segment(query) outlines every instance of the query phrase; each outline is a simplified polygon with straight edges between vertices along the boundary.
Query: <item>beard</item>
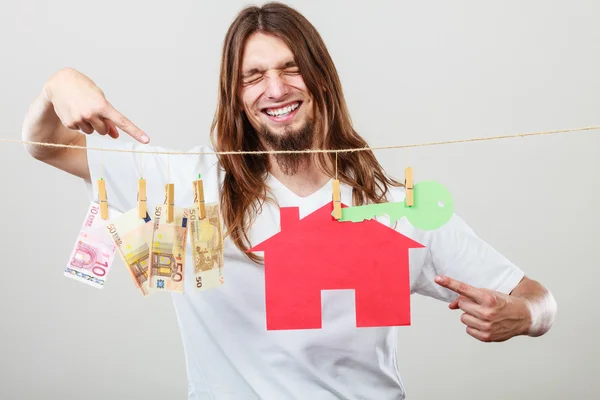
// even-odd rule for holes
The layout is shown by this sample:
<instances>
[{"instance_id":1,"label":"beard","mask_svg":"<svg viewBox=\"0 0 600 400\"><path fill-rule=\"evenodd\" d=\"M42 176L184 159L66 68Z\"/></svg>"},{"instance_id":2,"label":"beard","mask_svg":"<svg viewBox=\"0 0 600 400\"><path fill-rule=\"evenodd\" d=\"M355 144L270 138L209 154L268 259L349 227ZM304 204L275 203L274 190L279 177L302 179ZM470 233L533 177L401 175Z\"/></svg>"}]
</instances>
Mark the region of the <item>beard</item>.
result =
<instances>
[{"instance_id":1,"label":"beard","mask_svg":"<svg viewBox=\"0 0 600 400\"><path fill-rule=\"evenodd\" d=\"M312 120L308 120L303 126L296 130L286 127L282 134L276 134L271 132L264 124L258 132L258 135L270 150L281 151L296 151L307 150L312 147L314 138L314 124ZM311 153L291 153L289 154L273 154L275 160L282 172L286 175L294 175L303 166L310 162Z\"/></svg>"}]
</instances>

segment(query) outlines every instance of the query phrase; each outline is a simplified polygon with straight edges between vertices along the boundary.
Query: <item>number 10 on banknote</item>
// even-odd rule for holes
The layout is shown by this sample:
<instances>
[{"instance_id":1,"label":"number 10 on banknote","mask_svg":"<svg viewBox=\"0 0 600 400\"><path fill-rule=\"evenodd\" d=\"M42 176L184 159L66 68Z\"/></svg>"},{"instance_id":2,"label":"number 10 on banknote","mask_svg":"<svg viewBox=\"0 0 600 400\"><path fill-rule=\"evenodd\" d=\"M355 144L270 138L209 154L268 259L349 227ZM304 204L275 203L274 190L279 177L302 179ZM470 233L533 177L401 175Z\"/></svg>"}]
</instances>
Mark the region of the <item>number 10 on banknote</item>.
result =
<instances>
[{"instance_id":1,"label":"number 10 on banknote","mask_svg":"<svg viewBox=\"0 0 600 400\"><path fill-rule=\"evenodd\" d=\"M64 272L64 275L68 277L90 285L97 288L103 288L112 265L116 250L116 246L110 237L106 232L106 227L107 221L100 218L100 207L98 203L92 202L89 207L84 221ZM109 212L113 214L118 213L114 210L110 208Z\"/></svg>"}]
</instances>

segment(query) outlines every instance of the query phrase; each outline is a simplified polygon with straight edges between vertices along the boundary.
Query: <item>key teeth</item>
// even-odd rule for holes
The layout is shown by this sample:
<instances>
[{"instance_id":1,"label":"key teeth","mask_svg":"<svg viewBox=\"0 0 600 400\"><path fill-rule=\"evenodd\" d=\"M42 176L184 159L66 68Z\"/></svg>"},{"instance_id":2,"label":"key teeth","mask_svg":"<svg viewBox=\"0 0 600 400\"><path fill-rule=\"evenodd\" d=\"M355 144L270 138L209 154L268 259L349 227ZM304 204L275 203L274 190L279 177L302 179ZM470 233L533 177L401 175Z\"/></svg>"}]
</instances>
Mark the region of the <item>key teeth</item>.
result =
<instances>
[{"instance_id":1,"label":"key teeth","mask_svg":"<svg viewBox=\"0 0 600 400\"><path fill-rule=\"evenodd\" d=\"M402 203L396 202L394 203L388 203L381 207L381 203L378 208L372 208L373 212L366 216L364 214L363 209L367 209L371 206L357 206L343 210L342 217L338 221L345 222L349 221L355 223L371 220L376 220L377 217L382 217L387 216L390 221L390 226L394 225L399 220L406 215L402 212L397 212L396 208Z\"/></svg>"}]
</instances>

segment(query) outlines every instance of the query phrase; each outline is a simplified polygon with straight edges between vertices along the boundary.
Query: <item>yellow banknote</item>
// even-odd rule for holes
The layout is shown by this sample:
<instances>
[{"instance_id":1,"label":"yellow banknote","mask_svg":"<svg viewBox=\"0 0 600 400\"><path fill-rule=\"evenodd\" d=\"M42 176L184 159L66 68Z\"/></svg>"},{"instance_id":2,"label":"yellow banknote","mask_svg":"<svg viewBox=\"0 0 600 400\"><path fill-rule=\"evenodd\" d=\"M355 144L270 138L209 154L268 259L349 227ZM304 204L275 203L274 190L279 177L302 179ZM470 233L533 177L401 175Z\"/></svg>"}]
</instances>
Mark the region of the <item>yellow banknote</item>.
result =
<instances>
[{"instance_id":1,"label":"yellow banknote","mask_svg":"<svg viewBox=\"0 0 600 400\"><path fill-rule=\"evenodd\" d=\"M137 208L133 208L119 217L111 220L107 227L109 233L116 245L120 255L123 261L127 267L135 284L141 290L143 297L152 293L149 287L148 280L148 271L150 259L150 244L152 239L153 227L152 220L148 214L143 218L139 217Z\"/></svg>"},{"instance_id":2,"label":"yellow banknote","mask_svg":"<svg viewBox=\"0 0 600 400\"><path fill-rule=\"evenodd\" d=\"M167 205L156 205L153 211L154 226L149 269L149 285L152 290L175 292L184 292L184 278L187 237L187 227L189 215L189 208L174 207L174 217L172 222L167 222Z\"/></svg>"},{"instance_id":3,"label":"yellow banknote","mask_svg":"<svg viewBox=\"0 0 600 400\"><path fill-rule=\"evenodd\" d=\"M205 205L206 211L206 215L204 219L199 219L199 211L197 207L190 208L190 223L189 225L195 277L195 285L197 290L208 290L219 286L224 283L224 274L223 267L224 263L223 254L224 247L223 242L223 236L222 221L220 211L219 203L210 203Z\"/></svg>"}]
</instances>

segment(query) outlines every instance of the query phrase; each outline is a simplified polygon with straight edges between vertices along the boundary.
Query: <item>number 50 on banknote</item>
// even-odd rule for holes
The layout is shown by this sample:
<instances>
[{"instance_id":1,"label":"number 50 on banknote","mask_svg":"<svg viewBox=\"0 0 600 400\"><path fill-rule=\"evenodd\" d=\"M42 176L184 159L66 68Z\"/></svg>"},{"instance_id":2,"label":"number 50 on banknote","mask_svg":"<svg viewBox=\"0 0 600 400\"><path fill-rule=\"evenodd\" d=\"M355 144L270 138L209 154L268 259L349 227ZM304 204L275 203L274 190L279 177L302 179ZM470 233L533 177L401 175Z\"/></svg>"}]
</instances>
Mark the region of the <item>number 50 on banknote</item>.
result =
<instances>
[{"instance_id":1,"label":"number 50 on banknote","mask_svg":"<svg viewBox=\"0 0 600 400\"><path fill-rule=\"evenodd\" d=\"M196 290L201 291L212 289L224 284L224 254L223 231L219 203L210 203L206 205L206 217L200 220L197 206L190 209L190 222L189 231L194 267L194 277Z\"/></svg>"}]
</instances>

